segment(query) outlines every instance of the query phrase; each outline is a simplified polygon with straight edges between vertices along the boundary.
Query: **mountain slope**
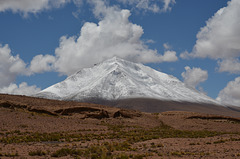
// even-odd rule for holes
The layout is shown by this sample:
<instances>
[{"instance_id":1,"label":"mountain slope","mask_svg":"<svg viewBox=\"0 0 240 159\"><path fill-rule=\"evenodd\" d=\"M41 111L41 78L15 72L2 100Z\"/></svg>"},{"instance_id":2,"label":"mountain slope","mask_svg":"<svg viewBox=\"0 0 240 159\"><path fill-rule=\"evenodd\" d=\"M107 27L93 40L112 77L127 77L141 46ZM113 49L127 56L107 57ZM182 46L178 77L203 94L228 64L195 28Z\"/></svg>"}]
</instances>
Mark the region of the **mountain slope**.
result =
<instances>
[{"instance_id":1,"label":"mountain slope","mask_svg":"<svg viewBox=\"0 0 240 159\"><path fill-rule=\"evenodd\" d=\"M157 71L151 68L138 63L134 63L115 57L98 64L91 68L85 68L70 76L63 81L47 88L37 94L36 96L45 98L67 100L79 100L77 101L85 100L93 98L108 100L114 100L132 98L151 98L163 100L178 101L183 101L201 103L217 103L216 101L205 95L196 91L195 89L187 87L185 84L174 77Z\"/></svg>"}]
</instances>

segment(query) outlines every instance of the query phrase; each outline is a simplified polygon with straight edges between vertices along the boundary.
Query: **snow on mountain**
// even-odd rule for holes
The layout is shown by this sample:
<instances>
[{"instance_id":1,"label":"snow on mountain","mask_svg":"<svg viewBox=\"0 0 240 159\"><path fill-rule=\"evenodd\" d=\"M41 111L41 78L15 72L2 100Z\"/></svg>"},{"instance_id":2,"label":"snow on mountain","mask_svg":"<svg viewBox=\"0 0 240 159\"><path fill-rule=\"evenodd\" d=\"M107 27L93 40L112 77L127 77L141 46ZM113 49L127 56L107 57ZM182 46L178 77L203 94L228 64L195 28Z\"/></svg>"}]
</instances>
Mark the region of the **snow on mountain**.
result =
<instances>
[{"instance_id":1,"label":"snow on mountain","mask_svg":"<svg viewBox=\"0 0 240 159\"><path fill-rule=\"evenodd\" d=\"M51 86L39 92L36 96L46 98L52 99L71 100L75 100L79 101L93 98L97 98L107 100L113 100L131 98L153 98L163 100L182 101L202 103L213 103L218 104L215 100L203 94L192 88L187 87L185 84L176 78L167 74L157 71L151 68L138 63L131 62L115 57L95 65L91 68L86 68L82 69L61 82Z\"/></svg>"}]
</instances>

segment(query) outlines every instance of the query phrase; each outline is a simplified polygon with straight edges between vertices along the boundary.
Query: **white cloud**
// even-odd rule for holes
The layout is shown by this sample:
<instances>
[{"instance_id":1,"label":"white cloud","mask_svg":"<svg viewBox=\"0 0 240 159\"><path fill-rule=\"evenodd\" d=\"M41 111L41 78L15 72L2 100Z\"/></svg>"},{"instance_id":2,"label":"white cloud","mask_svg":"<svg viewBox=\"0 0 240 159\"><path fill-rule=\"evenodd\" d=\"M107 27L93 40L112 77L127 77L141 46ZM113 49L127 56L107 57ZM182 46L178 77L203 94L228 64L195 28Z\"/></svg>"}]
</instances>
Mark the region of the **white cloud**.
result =
<instances>
[{"instance_id":1,"label":"white cloud","mask_svg":"<svg viewBox=\"0 0 240 159\"><path fill-rule=\"evenodd\" d=\"M185 51L181 53L180 56L182 59L191 59L189 58L193 55L187 51Z\"/></svg>"},{"instance_id":2,"label":"white cloud","mask_svg":"<svg viewBox=\"0 0 240 159\"><path fill-rule=\"evenodd\" d=\"M18 56L20 55L12 56L11 51L11 50L8 45L4 45L3 47L0 43L0 93L14 94L25 95L30 95L37 92L38 91L40 91L40 89L35 86L29 86L25 83L24 82L22 83L18 86L12 82L15 82L17 76L20 75L29 75L32 73L26 67L26 65L23 60Z\"/></svg>"},{"instance_id":3,"label":"white cloud","mask_svg":"<svg viewBox=\"0 0 240 159\"><path fill-rule=\"evenodd\" d=\"M53 64L55 61L55 57L51 55L44 55L46 56L40 55L38 55L34 57L31 62L30 67L31 73L40 73L48 71L50 71L54 70Z\"/></svg>"},{"instance_id":4,"label":"white cloud","mask_svg":"<svg viewBox=\"0 0 240 159\"><path fill-rule=\"evenodd\" d=\"M238 74L240 73L240 63L239 59L235 58L236 59L232 58L230 59L226 59L219 61L218 60L219 70L218 68L219 72L228 72Z\"/></svg>"},{"instance_id":5,"label":"white cloud","mask_svg":"<svg viewBox=\"0 0 240 159\"><path fill-rule=\"evenodd\" d=\"M178 60L178 56L177 58L176 53L175 51L165 51L163 56L161 57L163 57L163 61L166 62L174 62Z\"/></svg>"},{"instance_id":6,"label":"white cloud","mask_svg":"<svg viewBox=\"0 0 240 159\"><path fill-rule=\"evenodd\" d=\"M54 70L54 66L53 65L55 61L55 57L51 55L38 55L33 58L30 65L28 67L26 64L19 56L19 55L14 56L11 54L11 50L7 44L3 46L0 43L0 89L2 86L6 86L15 81L16 77L19 75L31 75L35 73L40 73Z\"/></svg>"},{"instance_id":7,"label":"white cloud","mask_svg":"<svg viewBox=\"0 0 240 159\"><path fill-rule=\"evenodd\" d=\"M73 0L73 2L77 7L81 7L83 3L83 0Z\"/></svg>"},{"instance_id":8,"label":"white cloud","mask_svg":"<svg viewBox=\"0 0 240 159\"><path fill-rule=\"evenodd\" d=\"M176 51L167 51L162 55L158 54L156 50L149 49L140 38L143 34L143 30L141 26L131 23L128 18L131 15L129 10L120 10L117 6L110 7L106 6L104 2L100 0L96 0L94 1L90 1L94 6L94 14L101 19L98 24L86 22L81 29L79 38L75 36L71 37L62 36L60 40L60 45L55 51L56 57L56 61L54 65L57 71L63 74L69 75L77 71L81 68L85 67L89 67L96 63L98 63L111 57L116 56L132 61L137 62L147 63L154 62L171 62L177 60Z\"/></svg>"},{"instance_id":9,"label":"white cloud","mask_svg":"<svg viewBox=\"0 0 240 159\"><path fill-rule=\"evenodd\" d=\"M24 17L26 17L31 13L36 14L45 10L48 10L54 8L59 8L70 2L74 3L74 5L78 7L77 11L72 12L73 16L77 18L80 13L80 9L79 8L83 6L84 1L82 0L0 0L0 12L12 11L14 13L18 13L23 14ZM154 13L171 11L173 5L176 3L175 0L156 0L158 1L152 0L118 0L118 2L125 4L137 9L141 10L154 12ZM105 0L86 0L89 2L97 3L102 1L103 2L108 2Z\"/></svg>"},{"instance_id":10,"label":"white cloud","mask_svg":"<svg viewBox=\"0 0 240 159\"><path fill-rule=\"evenodd\" d=\"M145 43L148 44L152 44L157 43L155 41L151 39L149 39L145 40Z\"/></svg>"},{"instance_id":11,"label":"white cloud","mask_svg":"<svg viewBox=\"0 0 240 159\"><path fill-rule=\"evenodd\" d=\"M189 57L196 58L210 58L218 60L218 59L222 59L223 63L219 65L226 66L226 62L229 62L229 60L235 59L235 65L237 60L240 56L240 47L239 43L240 39L240 9L239 11L240 5L240 0L232 0L228 2L228 6L219 10L217 13L206 22L206 26L202 28L197 35L197 40L192 52L188 53L186 52L180 55L180 57L185 58ZM221 71L236 72L232 66L232 71L231 68L223 67L219 69Z\"/></svg>"},{"instance_id":12,"label":"white cloud","mask_svg":"<svg viewBox=\"0 0 240 159\"><path fill-rule=\"evenodd\" d=\"M27 16L29 12L30 13L34 13L35 14L44 10L46 10L52 8L58 8L70 1L71 0L0 0L0 12L11 11L15 13L19 13L17 12L23 13L24 16Z\"/></svg>"},{"instance_id":13,"label":"white cloud","mask_svg":"<svg viewBox=\"0 0 240 159\"><path fill-rule=\"evenodd\" d=\"M163 46L165 50L163 57L164 61L169 62L173 62L178 60L178 57L176 56L176 52L172 50L171 51L172 47L167 43L164 43Z\"/></svg>"},{"instance_id":14,"label":"white cloud","mask_svg":"<svg viewBox=\"0 0 240 159\"><path fill-rule=\"evenodd\" d=\"M0 93L10 94L21 95L29 95L27 96L32 95L38 93L40 90L41 92L41 89L36 87L35 85L33 86L28 86L27 83L23 82L24 83L19 84L19 86L17 85L12 83L8 86L6 86L2 88L0 88Z\"/></svg>"},{"instance_id":15,"label":"white cloud","mask_svg":"<svg viewBox=\"0 0 240 159\"><path fill-rule=\"evenodd\" d=\"M79 19L79 17L78 17L81 12L81 9L79 8L81 8L83 4L83 0L73 0L73 2L78 9L77 10L72 12L72 15L77 19Z\"/></svg>"},{"instance_id":16,"label":"white cloud","mask_svg":"<svg viewBox=\"0 0 240 159\"><path fill-rule=\"evenodd\" d=\"M207 80L208 78L208 72L205 70L200 69L202 68L195 68L193 67L192 69L188 66L185 67L186 72L184 72L180 75L183 77L184 81L185 84L191 87L195 88L201 83Z\"/></svg>"},{"instance_id":17,"label":"white cloud","mask_svg":"<svg viewBox=\"0 0 240 159\"><path fill-rule=\"evenodd\" d=\"M231 105L240 106L240 77L237 77L234 81L230 81L224 89L220 91L219 96L218 94L217 100L224 104L229 105Z\"/></svg>"},{"instance_id":18,"label":"white cloud","mask_svg":"<svg viewBox=\"0 0 240 159\"><path fill-rule=\"evenodd\" d=\"M163 46L165 50L170 50L172 48L168 43L164 43Z\"/></svg>"},{"instance_id":19,"label":"white cloud","mask_svg":"<svg viewBox=\"0 0 240 159\"><path fill-rule=\"evenodd\" d=\"M164 4L164 6L162 10L164 12L165 12L170 10L171 12L172 7L170 7L176 3L176 1L174 0L163 0Z\"/></svg>"},{"instance_id":20,"label":"white cloud","mask_svg":"<svg viewBox=\"0 0 240 159\"><path fill-rule=\"evenodd\" d=\"M0 87L8 85L14 81L15 81L17 75L26 74L26 64L20 59L19 55L13 56L11 55L11 51L8 45L4 45L3 47L0 43L0 79Z\"/></svg>"},{"instance_id":21,"label":"white cloud","mask_svg":"<svg viewBox=\"0 0 240 159\"><path fill-rule=\"evenodd\" d=\"M120 2L124 4L130 5L131 6L135 6L133 7L141 10L142 10L154 12L154 13L163 12L171 11L173 5L176 3L175 0L156 0L158 1L154 0L117 0Z\"/></svg>"}]
</instances>

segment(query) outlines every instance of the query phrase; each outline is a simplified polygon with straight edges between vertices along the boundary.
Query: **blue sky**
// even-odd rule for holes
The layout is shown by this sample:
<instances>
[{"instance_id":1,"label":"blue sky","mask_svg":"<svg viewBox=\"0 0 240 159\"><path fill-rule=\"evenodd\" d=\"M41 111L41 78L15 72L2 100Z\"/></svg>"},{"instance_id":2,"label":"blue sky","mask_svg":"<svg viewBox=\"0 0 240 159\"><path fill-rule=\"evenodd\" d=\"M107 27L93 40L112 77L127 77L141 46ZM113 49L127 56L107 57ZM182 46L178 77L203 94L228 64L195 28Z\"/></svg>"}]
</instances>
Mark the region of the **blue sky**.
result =
<instances>
[{"instance_id":1,"label":"blue sky","mask_svg":"<svg viewBox=\"0 0 240 159\"><path fill-rule=\"evenodd\" d=\"M4 93L29 95L63 80L69 75L84 67L91 67L94 63L102 61L113 56L118 56L131 61L140 62L160 71L173 75L188 85L206 93L211 97L225 103L240 106L240 64L239 60L240 54L240 13L239 9L240 5L239 0L190 0L158 0L154 1L144 0L118 0L114 1L104 0L31 0L2 0L0 6L0 92Z\"/></svg>"}]
</instances>

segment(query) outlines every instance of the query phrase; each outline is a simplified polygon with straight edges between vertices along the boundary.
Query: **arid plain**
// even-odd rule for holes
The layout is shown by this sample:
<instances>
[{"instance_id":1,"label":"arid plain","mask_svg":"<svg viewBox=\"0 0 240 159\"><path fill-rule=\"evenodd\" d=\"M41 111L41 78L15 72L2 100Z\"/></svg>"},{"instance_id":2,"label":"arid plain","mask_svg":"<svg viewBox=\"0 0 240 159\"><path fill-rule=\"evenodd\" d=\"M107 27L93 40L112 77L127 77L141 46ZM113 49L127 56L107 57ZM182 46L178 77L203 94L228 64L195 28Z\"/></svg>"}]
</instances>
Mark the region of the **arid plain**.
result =
<instances>
[{"instance_id":1,"label":"arid plain","mask_svg":"<svg viewBox=\"0 0 240 159\"><path fill-rule=\"evenodd\" d=\"M149 113L94 104L60 101L42 99L22 96L4 95L0 95L0 158L94 158L100 158L104 159L111 158L121 159L130 158L136 159L145 158L213 158L240 158L240 118L236 117L237 111L234 115L235 117L212 114L188 112L184 111L170 111L155 113Z\"/></svg>"}]
</instances>

